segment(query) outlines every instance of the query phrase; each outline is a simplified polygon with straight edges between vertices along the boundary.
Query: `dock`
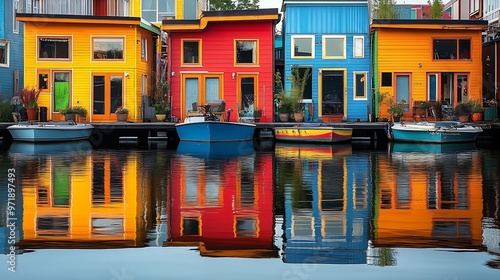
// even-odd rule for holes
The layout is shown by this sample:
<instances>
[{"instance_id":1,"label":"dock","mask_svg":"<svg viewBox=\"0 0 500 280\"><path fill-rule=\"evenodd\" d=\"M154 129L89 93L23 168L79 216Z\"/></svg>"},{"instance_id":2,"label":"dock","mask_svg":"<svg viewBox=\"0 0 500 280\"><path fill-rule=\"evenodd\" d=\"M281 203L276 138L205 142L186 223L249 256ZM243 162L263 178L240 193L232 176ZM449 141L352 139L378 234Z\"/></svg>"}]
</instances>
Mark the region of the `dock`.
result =
<instances>
[{"instance_id":1,"label":"dock","mask_svg":"<svg viewBox=\"0 0 500 280\"><path fill-rule=\"evenodd\" d=\"M165 141L177 143L179 140L174 123L168 122L153 122L139 123L123 122L93 123L94 129L91 135L90 141L95 146L113 146L118 144L121 139L135 139L138 145L147 146L149 141ZM335 127L353 128L353 140L373 141L388 142L387 130L389 123L385 122L337 122L323 124ZM298 125L298 123L292 122L267 122L263 123L256 123L256 131L253 139L260 141L274 141L274 128L279 127L292 127ZM470 123L479 126L484 129L477 139L497 141L500 141L500 123ZM15 123L0 123L0 137L5 141L11 141L12 139L7 129L7 127Z\"/></svg>"}]
</instances>

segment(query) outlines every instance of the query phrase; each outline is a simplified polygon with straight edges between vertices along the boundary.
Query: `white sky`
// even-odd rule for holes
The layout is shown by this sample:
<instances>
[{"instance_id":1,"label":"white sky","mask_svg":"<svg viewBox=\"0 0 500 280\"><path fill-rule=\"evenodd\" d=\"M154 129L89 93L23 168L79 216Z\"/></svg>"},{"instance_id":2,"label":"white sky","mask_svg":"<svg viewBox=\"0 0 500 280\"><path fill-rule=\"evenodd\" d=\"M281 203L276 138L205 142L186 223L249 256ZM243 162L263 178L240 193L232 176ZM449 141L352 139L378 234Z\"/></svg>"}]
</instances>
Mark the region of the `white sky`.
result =
<instances>
[{"instance_id":1,"label":"white sky","mask_svg":"<svg viewBox=\"0 0 500 280\"><path fill-rule=\"evenodd\" d=\"M260 4L260 8L277 8L281 9L282 1L283 0L260 0L259 3ZM427 0L397 0L398 5L399 4L427 4ZM449 0L442 0L442 4L446 4Z\"/></svg>"}]
</instances>

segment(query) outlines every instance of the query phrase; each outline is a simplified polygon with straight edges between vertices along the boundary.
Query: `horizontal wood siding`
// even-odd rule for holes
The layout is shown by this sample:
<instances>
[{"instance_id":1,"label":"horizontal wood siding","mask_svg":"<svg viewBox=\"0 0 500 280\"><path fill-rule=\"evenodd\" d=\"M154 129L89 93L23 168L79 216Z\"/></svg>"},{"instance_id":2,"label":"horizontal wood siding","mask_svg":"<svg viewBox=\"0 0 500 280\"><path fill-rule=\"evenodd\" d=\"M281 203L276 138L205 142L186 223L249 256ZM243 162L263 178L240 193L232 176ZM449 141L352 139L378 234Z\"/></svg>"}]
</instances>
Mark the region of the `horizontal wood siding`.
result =
<instances>
[{"instance_id":1,"label":"horizontal wood siding","mask_svg":"<svg viewBox=\"0 0 500 280\"><path fill-rule=\"evenodd\" d=\"M387 29L378 30L378 76L383 72L389 72L393 73L398 72L411 73L410 104L415 100L427 100L427 73L441 73L445 72L464 73L470 73L468 86L469 90L468 95L470 99L482 99L482 40L481 31L455 30L417 30ZM446 39L450 39L471 38L471 60L434 60L433 49L433 38ZM394 80L392 87L383 87L376 85L379 92L388 92L393 95L395 90ZM386 109L381 107L381 116L387 116Z\"/></svg>"},{"instance_id":2,"label":"horizontal wood siding","mask_svg":"<svg viewBox=\"0 0 500 280\"><path fill-rule=\"evenodd\" d=\"M146 73L150 76L151 70L152 50L148 51L148 62L141 62L141 36L148 37L148 48L152 49L152 34L137 26L123 25L97 25L89 26L89 24L67 24L47 23L42 25L29 22L26 24L25 43L25 70L25 85L37 85L37 70L41 69L48 70L72 70L72 78L71 83L72 87L71 106L85 106L91 113L92 85L92 73L118 73L124 76L127 72L130 77L124 77L125 105L130 111L128 119L139 120L141 116L140 105L141 92L140 87L141 74ZM72 57L71 61L38 61L37 37L42 35L71 37ZM124 61L92 61L92 36L119 37L124 37ZM40 105L48 107L51 113L50 93L42 93L39 100Z\"/></svg>"},{"instance_id":3,"label":"horizontal wood siding","mask_svg":"<svg viewBox=\"0 0 500 280\"><path fill-rule=\"evenodd\" d=\"M292 65L297 65L303 67L312 67L312 97L314 105L314 115L318 117L320 81L319 69L346 69L346 76L347 106L345 114L349 121L361 120L366 122L371 105L371 55L367 4L317 4L313 5L289 4L286 9L284 42L285 64L285 87L288 91L291 87L291 82L288 78L291 74ZM346 59L322 59L322 35L341 35L346 36ZM291 58L292 49L291 36L296 35L308 35L314 33L315 39L314 59L301 59ZM367 100L354 100L353 72L366 72L367 92ZM364 36L364 58L353 58L353 36Z\"/></svg>"},{"instance_id":4,"label":"horizontal wood siding","mask_svg":"<svg viewBox=\"0 0 500 280\"><path fill-rule=\"evenodd\" d=\"M23 63L24 59L23 52L24 47L23 40L24 27L22 23L19 24L19 33L13 33L13 23L12 14L13 4L12 0L7 1L0 1L1 8L0 13L2 14L1 19L4 24L1 28L2 34L3 35L0 39L9 42L9 67L0 67L0 95L9 100L14 96L14 71L18 70L19 76L19 89L23 88Z\"/></svg>"},{"instance_id":5,"label":"horizontal wood siding","mask_svg":"<svg viewBox=\"0 0 500 280\"><path fill-rule=\"evenodd\" d=\"M172 69L176 74L172 77L171 87L173 99L173 116L183 116L181 108L185 106L181 102L181 73L223 73L223 84L222 93L226 104L226 109L233 108L232 120L237 120L236 98L237 94L237 79L232 79L232 73L257 73L258 91L258 106L268 118L272 120L273 100L273 67L274 63L273 48L274 31L272 22L254 22L250 23L240 22L212 22L201 32L179 32L171 33ZM234 66L234 39L254 39L259 41L259 65L253 66ZM186 67L181 67L181 39L190 39L202 39L202 66Z\"/></svg>"},{"instance_id":6,"label":"horizontal wood siding","mask_svg":"<svg viewBox=\"0 0 500 280\"><path fill-rule=\"evenodd\" d=\"M369 19L368 4L308 4L294 5L288 4L286 8L286 33L291 34L325 34L348 33L369 33Z\"/></svg>"}]
</instances>

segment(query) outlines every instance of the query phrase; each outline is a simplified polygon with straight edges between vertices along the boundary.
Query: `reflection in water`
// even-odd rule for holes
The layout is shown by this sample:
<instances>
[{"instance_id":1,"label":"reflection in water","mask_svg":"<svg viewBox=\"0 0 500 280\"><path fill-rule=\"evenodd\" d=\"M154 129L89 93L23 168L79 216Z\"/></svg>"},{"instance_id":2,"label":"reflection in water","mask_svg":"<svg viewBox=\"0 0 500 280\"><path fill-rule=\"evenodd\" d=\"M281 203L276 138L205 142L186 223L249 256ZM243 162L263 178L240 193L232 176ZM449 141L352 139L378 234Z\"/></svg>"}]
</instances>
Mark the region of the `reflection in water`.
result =
<instances>
[{"instance_id":1,"label":"reflection in water","mask_svg":"<svg viewBox=\"0 0 500 280\"><path fill-rule=\"evenodd\" d=\"M474 249L495 254L484 266L498 268L500 249L499 240L500 216L499 153L458 145L440 146L430 145L392 144L387 151L355 151L351 145L304 145L276 143L275 152L256 151L251 143L224 143L220 145L181 142L175 152L154 144L147 150L93 150L83 142L63 147L50 145L12 145L0 167L4 175L8 168L16 167L19 187L16 215L22 226L16 236L21 249L63 248L111 248L161 246L168 250L175 246L197 247L201 256L253 258L272 258L287 263L358 264L396 266L402 248L449 248ZM7 198L0 201L0 218L6 220ZM2 181L0 196L7 197L6 181ZM274 231L277 226L282 226L283 236ZM7 242L2 242L2 252L8 252Z\"/></svg>"}]
</instances>

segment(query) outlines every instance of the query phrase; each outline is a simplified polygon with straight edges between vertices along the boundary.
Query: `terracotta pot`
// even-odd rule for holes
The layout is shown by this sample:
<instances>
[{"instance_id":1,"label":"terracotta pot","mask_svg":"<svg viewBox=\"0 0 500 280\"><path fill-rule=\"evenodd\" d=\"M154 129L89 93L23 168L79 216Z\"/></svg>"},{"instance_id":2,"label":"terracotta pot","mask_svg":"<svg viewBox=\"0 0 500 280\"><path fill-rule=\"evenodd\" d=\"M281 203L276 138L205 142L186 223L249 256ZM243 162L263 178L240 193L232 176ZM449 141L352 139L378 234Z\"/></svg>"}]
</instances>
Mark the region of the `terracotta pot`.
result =
<instances>
[{"instance_id":1,"label":"terracotta pot","mask_svg":"<svg viewBox=\"0 0 500 280\"><path fill-rule=\"evenodd\" d=\"M38 119L37 112L37 108L26 108L26 112L27 114L28 120L36 120Z\"/></svg>"},{"instance_id":2,"label":"terracotta pot","mask_svg":"<svg viewBox=\"0 0 500 280\"><path fill-rule=\"evenodd\" d=\"M163 122L166 118L166 114L156 114L156 118L159 122Z\"/></svg>"},{"instance_id":3,"label":"terracotta pot","mask_svg":"<svg viewBox=\"0 0 500 280\"><path fill-rule=\"evenodd\" d=\"M116 114L117 118L117 121L120 122L126 122L128 117L128 114Z\"/></svg>"},{"instance_id":4,"label":"terracotta pot","mask_svg":"<svg viewBox=\"0 0 500 280\"><path fill-rule=\"evenodd\" d=\"M65 121L75 121L75 114L73 113L68 113L64 115L65 119Z\"/></svg>"},{"instance_id":5,"label":"terracotta pot","mask_svg":"<svg viewBox=\"0 0 500 280\"><path fill-rule=\"evenodd\" d=\"M477 113L472 113L472 121L476 122L484 120L483 119L483 113L481 112L475 112Z\"/></svg>"},{"instance_id":6,"label":"terracotta pot","mask_svg":"<svg viewBox=\"0 0 500 280\"><path fill-rule=\"evenodd\" d=\"M298 112L300 113L296 113L292 114L294 115L294 118L295 122L303 122L304 120L304 113L302 112Z\"/></svg>"},{"instance_id":7,"label":"terracotta pot","mask_svg":"<svg viewBox=\"0 0 500 280\"><path fill-rule=\"evenodd\" d=\"M461 122L469 122L469 116L467 115L463 116L458 116L458 120Z\"/></svg>"}]
</instances>

